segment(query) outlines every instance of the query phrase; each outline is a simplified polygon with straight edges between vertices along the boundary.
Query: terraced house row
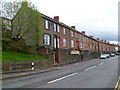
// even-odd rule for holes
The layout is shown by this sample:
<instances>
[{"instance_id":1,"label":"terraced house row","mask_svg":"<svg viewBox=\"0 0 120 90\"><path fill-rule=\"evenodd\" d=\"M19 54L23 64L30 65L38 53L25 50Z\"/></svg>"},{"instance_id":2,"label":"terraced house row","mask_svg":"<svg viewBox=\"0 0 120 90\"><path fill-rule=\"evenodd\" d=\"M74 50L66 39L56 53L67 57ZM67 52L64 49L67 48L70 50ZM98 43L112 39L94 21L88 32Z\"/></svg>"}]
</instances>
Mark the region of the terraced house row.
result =
<instances>
[{"instance_id":1,"label":"terraced house row","mask_svg":"<svg viewBox=\"0 0 120 90\"><path fill-rule=\"evenodd\" d=\"M95 38L92 36L90 36L86 35L85 31L80 31L76 30L75 26L69 26L59 21L59 16L55 16L54 18L51 18L37 11L33 10L27 6L28 4L27 2L23 2L21 7L20 9L12 20L12 37L13 39L20 38L23 40L24 40L25 44L28 48L28 51L32 49L32 54L34 51L34 53L54 58L54 64L64 64L78 61L90 59L97 58L99 57L101 53L109 53L116 52L116 47L118 47L118 45L112 44L105 40L100 40L99 38Z\"/></svg>"}]
</instances>

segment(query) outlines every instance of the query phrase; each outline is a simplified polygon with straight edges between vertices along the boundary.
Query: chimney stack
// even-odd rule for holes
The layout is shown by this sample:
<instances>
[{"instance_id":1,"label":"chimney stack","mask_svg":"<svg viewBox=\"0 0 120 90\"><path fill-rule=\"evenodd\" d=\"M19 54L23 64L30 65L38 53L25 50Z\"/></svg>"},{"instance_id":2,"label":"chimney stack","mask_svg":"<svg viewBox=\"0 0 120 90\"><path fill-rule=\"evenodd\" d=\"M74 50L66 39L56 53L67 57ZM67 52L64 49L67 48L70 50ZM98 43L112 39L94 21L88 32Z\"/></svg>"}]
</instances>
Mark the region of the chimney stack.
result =
<instances>
[{"instance_id":1,"label":"chimney stack","mask_svg":"<svg viewBox=\"0 0 120 90\"><path fill-rule=\"evenodd\" d=\"M22 7L28 7L28 1L27 0L23 0L21 4Z\"/></svg>"},{"instance_id":2,"label":"chimney stack","mask_svg":"<svg viewBox=\"0 0 120 90\"><path fill-rule=\"evenodd\" d=\"M59 16L54 16L54 20L58 21L59 23Z\"/></svg>"},{"instance_id":3,"label":"chimney stack","mask_svg":"<svg viewBox=\"0 0 120 90\"><path fill-rule=\"evenodd\" d=\"M96 39L99 40L99 38Z\"/></svg>"},{"instance_id":4,"label":"chimney stack","mask_svg":"<svg viewBox=\"0 0 120 90\"><path fill-rule=\"evenodd\" d=\"M85 34L85 31L82 31L82 34Z\"/></svg>"},{"instance_id":5,"label":"chimney stack","mask_svg":"<svg viewBox=\"0 0 120 90\"><path fill-rule=\"evenodd\" d=\"M71 28L75 29L75 26L71 26Z\"/></svg>"},{"instance_id":6,"label":"chimney stack","mask_svg":"<svg viewBox=\"0 0 120 90\"><path fill-rule=\"evenodd\" d=\"M94 37L92 36L88 36L92 38Z\"/></svg>"}]
</instances>

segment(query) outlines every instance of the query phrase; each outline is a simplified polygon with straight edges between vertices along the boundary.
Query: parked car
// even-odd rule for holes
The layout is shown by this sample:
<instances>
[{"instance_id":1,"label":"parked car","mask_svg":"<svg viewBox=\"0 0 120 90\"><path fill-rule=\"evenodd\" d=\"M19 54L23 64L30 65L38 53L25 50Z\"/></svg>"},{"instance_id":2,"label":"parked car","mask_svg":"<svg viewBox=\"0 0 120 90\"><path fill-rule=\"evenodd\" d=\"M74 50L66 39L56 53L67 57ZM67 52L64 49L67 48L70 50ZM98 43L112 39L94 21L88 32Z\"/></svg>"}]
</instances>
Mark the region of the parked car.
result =
<instances>
[{"instance_id":1,"label":"parked car","mask_svg":"<svg viewBox=\"0 0 120 90\"><path fill-rule=\"evenodd\" d=\"M116 55L113 53L110 54L112 58L113 57Z\"/></svg>"},{"instance_id":2,"label":"parked car","mask_svg":"<svg viewBox=\"0 0 120 90\"><path fill-rule=\"evenodd\" d=\"M107 57L107 55L105 54L101 54L100 59L106 59Z\"/></svg>"},{"instance_id":3,"label":"parked car","mask_svg":"<svg viewBox=\"0 0 120 90\"><path fill-rule=\"evenodd\" d=\"M120 55L120 53L117 52L116 55Z\"/></svg>"},{"instance_id":4,"label":"parked car","mask_svg":"<svg viewBox=\"0 0 120 90\"><path fill-rule=\"evenodd\" d=\"M106 58L110 58L110 54L104 54L108 57Z\"/></svg>"}]
</instances>

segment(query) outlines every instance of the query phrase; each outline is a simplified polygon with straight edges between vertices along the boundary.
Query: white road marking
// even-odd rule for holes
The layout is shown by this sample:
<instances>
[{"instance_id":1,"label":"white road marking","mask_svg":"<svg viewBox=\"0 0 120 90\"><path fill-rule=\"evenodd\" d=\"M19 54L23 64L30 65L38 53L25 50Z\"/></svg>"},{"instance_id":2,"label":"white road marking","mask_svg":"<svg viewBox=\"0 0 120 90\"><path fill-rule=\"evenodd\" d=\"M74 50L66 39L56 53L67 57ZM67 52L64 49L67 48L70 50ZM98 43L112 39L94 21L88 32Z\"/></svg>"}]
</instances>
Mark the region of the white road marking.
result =
<instances>
[{"instance_id":1,"label":"white road marking","mask_svg":"<svg viewBox=\"0 0 120 90\"><path fill-rule=\"evenodd\" d=\"M95 68L97 66L94 66L90 67L84 70L86 71L90 69Z\"/></svg>"},{"instance_id":2,"label":"white road marking","mask_svg":"<svg viewBox=\"0 0 120 90\"><path fill-rule=\"evenodd\" d=\"M105 61L108 62L110 61Z\"/></svg>"},{"instance_id":3,"label":"white road marking","mask_svg":"<svg viewBox=\"0 0 120 90\"><path fill-rule=\"evenodd\" d=\"M49 82L46 83L50 84L64 79L75 75L79 73L76 73L78 72L71 74L57 79L53 80Z\"/></svg>"},{"instance_id":4,"label":"white road marking","mask_svg":"<svg viewBox=\"0 0 120 90\"><path fill-rule=\"evenodd\" d=\"M77 63L73 65L78 65L78 63Z\"/></svg>"},{"instance_id":5,"label":"white road marking","mask_svg":"<svg viewBox=\"0 0 120 90\"><path fill-rule=\"evenodd\" d=\"M104 62L103 62L98 65L100 65L104 64Z\"/></svg>"}]
</instances>

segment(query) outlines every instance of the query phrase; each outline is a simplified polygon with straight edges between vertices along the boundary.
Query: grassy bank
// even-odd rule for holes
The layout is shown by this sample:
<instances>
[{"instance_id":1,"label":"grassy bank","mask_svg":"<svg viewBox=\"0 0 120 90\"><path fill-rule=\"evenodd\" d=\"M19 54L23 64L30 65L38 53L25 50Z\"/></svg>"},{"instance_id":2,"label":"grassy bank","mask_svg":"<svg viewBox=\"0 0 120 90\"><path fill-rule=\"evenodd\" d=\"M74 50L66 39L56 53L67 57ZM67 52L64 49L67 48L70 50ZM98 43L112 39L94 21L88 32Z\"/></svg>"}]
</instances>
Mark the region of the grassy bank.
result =
<instances>
[{"instance_id":1,"label":"grassy bank","mask_svg":"<svg viewBox=\"0 0 120 90\"><path fill-rule=\"evenodd\" d=\"M46 57L33 54L23 53L11 51L3 51L2 54L2 61L19 61L32 60L48 60L48 58L46 58Z\"/></svg>"}]
</instances>

